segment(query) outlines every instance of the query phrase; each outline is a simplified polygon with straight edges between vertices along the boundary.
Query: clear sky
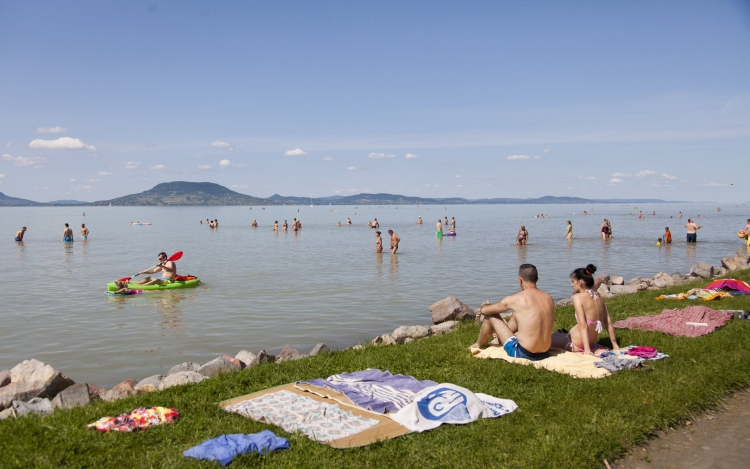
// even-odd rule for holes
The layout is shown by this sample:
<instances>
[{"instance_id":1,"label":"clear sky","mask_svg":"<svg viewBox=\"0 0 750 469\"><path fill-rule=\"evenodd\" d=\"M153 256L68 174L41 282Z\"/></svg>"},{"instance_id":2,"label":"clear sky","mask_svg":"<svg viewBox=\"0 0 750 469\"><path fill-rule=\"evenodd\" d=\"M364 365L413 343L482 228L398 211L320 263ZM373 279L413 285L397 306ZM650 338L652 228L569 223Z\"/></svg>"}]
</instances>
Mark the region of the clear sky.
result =
<instances>
[{"instance_id":1,"label":"clear sky","mask_svg":"<svg viewBox=\"0 0 750 469\"><path fill-rule=\"evenodd\" d=\"M370 191L429 197L532 197L562 195L601 198L655 198L747 202L750 153L750 1L567 1L374 2L134 1L21 2L0 0L0 193L40 201L63 199L102 200L145 190L161 182L179 180L215 182L251 195L325 196Z\"/></svg>"}]
</instances>

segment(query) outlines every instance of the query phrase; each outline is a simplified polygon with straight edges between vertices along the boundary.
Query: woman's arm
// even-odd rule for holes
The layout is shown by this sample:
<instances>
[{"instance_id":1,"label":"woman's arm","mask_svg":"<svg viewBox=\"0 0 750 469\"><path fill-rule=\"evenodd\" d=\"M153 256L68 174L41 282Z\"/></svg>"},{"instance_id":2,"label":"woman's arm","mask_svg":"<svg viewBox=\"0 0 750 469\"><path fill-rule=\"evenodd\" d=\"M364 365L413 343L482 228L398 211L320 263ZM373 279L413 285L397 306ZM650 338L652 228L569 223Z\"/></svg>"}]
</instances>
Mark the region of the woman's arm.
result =
<instances>
[{"instance_id":1,"label":"woman's arm","mask_svg":"<svg viewBox=\"0 0 750 469\"><path fill-rule=\"evenodd\" d=\"M619 346L617 342L614 329L606 303L604 304L605 312L605 320L607 324L607 330L611 340L614 350L618 350Z\"/></svg>"}]
</instances>

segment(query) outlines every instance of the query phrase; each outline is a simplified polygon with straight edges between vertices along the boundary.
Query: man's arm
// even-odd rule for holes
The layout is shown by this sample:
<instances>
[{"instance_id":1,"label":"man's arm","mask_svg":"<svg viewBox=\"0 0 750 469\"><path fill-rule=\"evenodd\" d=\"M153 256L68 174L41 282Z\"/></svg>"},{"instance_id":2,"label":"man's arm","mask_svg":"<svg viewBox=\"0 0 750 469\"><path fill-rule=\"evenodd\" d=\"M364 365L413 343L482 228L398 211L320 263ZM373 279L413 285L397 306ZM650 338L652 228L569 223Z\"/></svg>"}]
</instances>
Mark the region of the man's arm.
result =
<instances>
[{"instance_id":1,"label":"man's arm","mask_svg":"<svg viewBox=\"0 0 750 469\"><path fill-rule=\"evenodd\" d=\"M507 297L496 303L490 305L489 300L480 306L480 313L486 316L489 315L498 315L501 313L506 312L512 309L511 301L512 303L511 297Z\"/></svg>"}]
</instances>

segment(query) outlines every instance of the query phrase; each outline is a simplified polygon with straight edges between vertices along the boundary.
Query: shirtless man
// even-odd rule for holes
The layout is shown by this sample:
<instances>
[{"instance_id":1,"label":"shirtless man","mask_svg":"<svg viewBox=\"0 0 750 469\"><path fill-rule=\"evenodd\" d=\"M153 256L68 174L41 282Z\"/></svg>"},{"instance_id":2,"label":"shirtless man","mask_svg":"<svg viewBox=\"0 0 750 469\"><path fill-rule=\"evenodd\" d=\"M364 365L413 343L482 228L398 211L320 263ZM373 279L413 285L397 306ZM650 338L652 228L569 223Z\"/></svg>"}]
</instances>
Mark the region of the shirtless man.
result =
<instances>
[{"instance_id":1,"label":"shirtless man","mask_svg":"<svg viewBox=\"0 0 750 469\"><path fill-rule=\"evenodd\" d=\"M63 241L66 242L73 242L73 233L71 229L69 228L69 224L65 222L65 228L63 234Z\"/></svg>"},{"instance_id":2,"label":"shirtless man","mask_svg":"<svg viewBox=\"0 0 750 469\"><path fill-rule=\"evenodd\" d=\"M255 220L253 221L251 226L254 227L258 227L258 225L257 220Z\"/></svg>"},{"instance_id":3,"label":"shirtless man","mask_svg":"<svg viewBox=\"0 0 750 469\"><path fill-rule=\"evenodd\" d=\"M377 219L378 218L375 218L371 225L371 227L376 229L379 228L379 223Z\"/></svg>"},{"instance_id":4,"label":"shirtless man","mask_svg":"<svg viewBox=\"0 0 750 469\"><path fill-rule=\"evenodd\" d=\"M88 227L87 229L85 226L85 224L82 224L81 227L81 238L82 240L86 240L89 233Z\"/></svg>"},{"instance_id":5,"label":"shirtless man","mask_svg":"<svg viewBox=\"0 0 750 469\"><path fill-rule=\"evenodd\" d=\"M23 241L23 238L25 233L27 229L26 227L22 227L22 229L16 232L15 241L18 242Z\"/></svg>"},{"instance_id":6,"label":"shirtless man","mask_svg":"<svg viewBox=\"0 0 750 469\"><path fill-rule=\"evenodd\" d=\"M388 232L391 237L391 247L390 249L392 254L396 254L400 240L400 239L392 230L388 230Z\"/></svg>"},{"instance_id":7,"label":"shirtless man","mask_svg":"<svg viewBox=\"0 0 750 469\"><path fill-rule=\"evenodd\" d=\"M684 226L687 228L687 236L686 238L688 243L693 242L693 243L697 241L697 230L703 227L702 225L700 226L696 225L693 221L693 219L688 219L688 223Z\"/></svg>"},{"instance_id":8,"label":"shirtless man","mask_svg":"<svg viewBox=\"0 0 750 469\"><path fill-rule=\"evenodd\" d=\"M381 233L380 231L376 231L376 253L382 253L382 242Z\"/></svg>"},{"instance_id":9,"label":"shirtless man","mask_svg":"<svg viewBox=\"0 0 750 469\"><path fill-rule=\"evenodd\" d=\"M176 272L176 264L173 262L167 262L168 256L163 251L158 256L160 263L155 268L145 271L141 271L140 274L153 274L161 271L162 273L161 277L147 277L143 280L136 282L132 282L133 285L149 285L158 284L160 285L173 283Z\"/></svg>"},{"instance_id":10,"label":"shirtless man","mask_svg":"<svg viewBox=\"0 0 750 469\"><path fill-rule=\"evenodd\" d=\"M423 219L422 221L421 216L418 217L418 221L417 223L421 225L422 223L423 225Z\"/></svg>"},{"instance_id":11,"label":"shirtless man","mask_svg":"<svg viewBox=\"0 0 750 469\"><path fill-rule=\"evenodd\" d=\"M523 291L505 298L497 303L491 305L488 301L480 306L480 313L486 317L482 324L477 342L469 348L475 355L487 341L494 331L506 352L512 357L539 360L548 357L551 344L552 331L554 323L554 302L551 296L543 292L537 288L538 275L536 267L530 264L522 264L519 269L519 283ZM513 314L507 323L499 314L511 310Z\"/></svg>"},{"instance_id":12,"label":"shirtless man","mask_svg":"<svg viewBox=\"0 0 750 469\"><path fill-rule=\"evenodd\" d=\"M451 231L455 231L456 224L455 217L452 217L450 225L450 229Z\"/></svg>"},{"instance_id":13,"label":"shirtless man","mask_svg":"<svg viewBox=\"0 0 750 469\"><path fill-rule=\"evenodd\" d=\"M439 218L438 221L436 224L436 231L439 236L441 236L443 235L442 226L442 222Z\"/></svg>"},{"instance_id":14,"label":"shirtless man","mask_svg":"<svg viewBox=\"0 0 750 469\"><path fill-rule=\"evenodd\" d=\"M348 216L347 221L347 225L351 225L352 223L350 218Z\"/></svg>"}]
</instances>

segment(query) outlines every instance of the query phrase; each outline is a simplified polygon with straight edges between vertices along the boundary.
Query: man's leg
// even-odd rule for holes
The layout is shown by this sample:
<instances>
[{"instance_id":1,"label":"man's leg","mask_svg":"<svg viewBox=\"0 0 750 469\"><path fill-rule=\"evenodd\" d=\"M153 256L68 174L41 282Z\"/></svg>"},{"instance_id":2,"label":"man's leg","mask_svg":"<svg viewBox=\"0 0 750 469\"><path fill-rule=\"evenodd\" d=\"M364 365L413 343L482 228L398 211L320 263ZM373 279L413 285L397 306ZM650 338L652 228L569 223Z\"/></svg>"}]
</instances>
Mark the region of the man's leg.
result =
<instances>
[{"instance_id":1,"label":"man's leg","mask_svg":"<svg viewBox=\"0 0 750 469\"><path fill-rule=\"evenodd\" d=\"M482 324L477 342L469 348L482 348L494 331L497 335L501 346L511 337L515 334L509 325L500 317L496 315L485 316L485 320ZM511 321L516 322L512 318Z\"/></svg>"}]
</instances>

